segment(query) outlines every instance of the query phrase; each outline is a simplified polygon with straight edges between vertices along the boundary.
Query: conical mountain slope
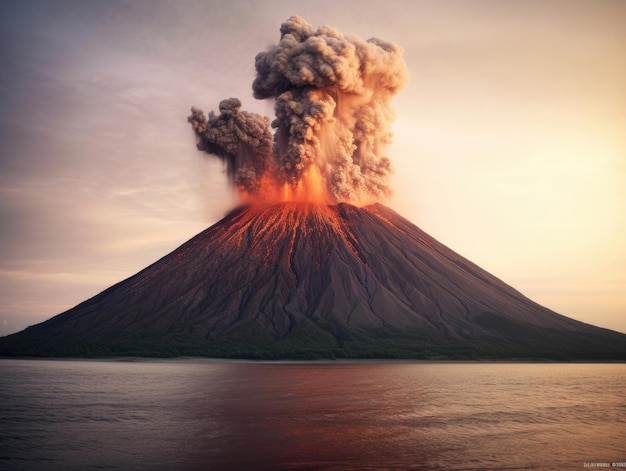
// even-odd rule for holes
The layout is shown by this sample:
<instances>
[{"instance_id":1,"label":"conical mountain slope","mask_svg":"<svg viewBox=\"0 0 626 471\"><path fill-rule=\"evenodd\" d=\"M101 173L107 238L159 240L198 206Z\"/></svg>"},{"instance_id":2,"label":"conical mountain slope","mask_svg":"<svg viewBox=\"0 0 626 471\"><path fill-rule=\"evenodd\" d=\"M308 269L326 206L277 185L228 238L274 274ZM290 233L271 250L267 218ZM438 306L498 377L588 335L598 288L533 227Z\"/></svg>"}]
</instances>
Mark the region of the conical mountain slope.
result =
<instances>
[{"instance_id":1,"label":"conical mountain slope","mask_svg":"<svg viewBox=\"0 0 626 471\"><path fill-rule=\"evenodd\" d=\"M345 204L331 206L301 203L287 203L239 209L146 269L68 311L17 334L0 339L1 355L204 355L226 357L281 358L345 357L626 359L626 335L584 324L557 314L529 300L520 293L446 247L391 210L379 204L361 208Z\"/></svg>"}]
</instances>

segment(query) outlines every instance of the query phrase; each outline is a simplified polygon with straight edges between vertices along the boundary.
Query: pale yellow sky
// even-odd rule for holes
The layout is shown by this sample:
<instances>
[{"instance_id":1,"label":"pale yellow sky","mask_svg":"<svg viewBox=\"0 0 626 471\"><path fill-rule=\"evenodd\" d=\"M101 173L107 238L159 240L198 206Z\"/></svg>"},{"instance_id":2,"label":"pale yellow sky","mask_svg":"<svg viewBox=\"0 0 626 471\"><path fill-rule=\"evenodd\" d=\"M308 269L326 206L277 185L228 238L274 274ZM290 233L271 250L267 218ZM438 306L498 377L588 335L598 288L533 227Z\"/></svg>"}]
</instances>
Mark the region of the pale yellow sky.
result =
<instances>
[{"instance_id":1,"label":"pale yellow sky","mask_svg":"<svg viewBox=\"0 0 626 471\"><path fill-rule=\"evenodd\" d=\"M458 27L445 39L438 38L441 55L430 49L417 58L410 99L399 104L394 151L398 179L396 204L400 207L408 201L415 201L420 210L410 205L402 209L410 218L457 251L475 261L538 302L571 317L624 331L626 320L626 152L626 5L615 2L500 2L501 8L477 9L455 20ZM415 156L416 162L401 168L409 154Z\"/></svg>"},{"instance_id":2,"label":"pale yellow sky","mask_svg":"<svg viewBox=\"0 0 626 471\"><path fill-rule=\"evenodd\" d=\"M279 25L294 13L315 25L328 24L365 38L377 36L403 46L411 83L394 101L397 114L394 143L388 153L395 167L393 208L430 234L538 302L568 317L626 332L626 74L626 3L620 0L434 1L343 2L339 1L125 2L90 3L29 1L0 3L0 58L4 66L0 72L0 335L11 333L60 313L150 264L220 218L237 203L218 162L204 159L195 149L195 139L186 119L192 105L215 110L221 98L240 97L245 109L272 116L272 103L253 100L254 56L279 39Z\"/></svg>"}]
</instances>

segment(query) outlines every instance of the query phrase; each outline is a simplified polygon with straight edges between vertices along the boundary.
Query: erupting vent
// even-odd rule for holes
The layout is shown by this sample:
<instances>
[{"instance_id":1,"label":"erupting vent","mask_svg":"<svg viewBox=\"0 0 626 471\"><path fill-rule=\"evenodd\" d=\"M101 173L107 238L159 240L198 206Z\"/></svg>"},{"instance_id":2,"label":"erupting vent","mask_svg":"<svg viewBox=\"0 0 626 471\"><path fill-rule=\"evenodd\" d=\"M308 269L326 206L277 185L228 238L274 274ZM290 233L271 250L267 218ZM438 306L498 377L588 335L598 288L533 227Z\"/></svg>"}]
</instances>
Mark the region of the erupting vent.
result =
<instances>
[{"instance_id":1,"label":"erupting vent","mask_svg":"<svg viewBox=\"0 0 626 471\"><path fill-rule=\"evenodd\" d=\"M282 24L279 44L256 56L255 98L274 98L276 117L270 126L270 119L240 110L241 102L236 97L221 101L218 115L193 108L189 120L199 139L198 147L225 160L229 177L247 204L146 269L68 311L20 333L0 340L0 355L198 355L257 358L379 357L404 358L491 358L626 359L626 335L583 324L545 309L446 247L382 204L352 206L382 201L390 192L387 182L392 166L384 151L391 139L390 124L394 116L389 101L406 84L407 74L400 46L375 38L365 41L325 26L316 29L296 15Z\"/></svg>"}]
</instances>

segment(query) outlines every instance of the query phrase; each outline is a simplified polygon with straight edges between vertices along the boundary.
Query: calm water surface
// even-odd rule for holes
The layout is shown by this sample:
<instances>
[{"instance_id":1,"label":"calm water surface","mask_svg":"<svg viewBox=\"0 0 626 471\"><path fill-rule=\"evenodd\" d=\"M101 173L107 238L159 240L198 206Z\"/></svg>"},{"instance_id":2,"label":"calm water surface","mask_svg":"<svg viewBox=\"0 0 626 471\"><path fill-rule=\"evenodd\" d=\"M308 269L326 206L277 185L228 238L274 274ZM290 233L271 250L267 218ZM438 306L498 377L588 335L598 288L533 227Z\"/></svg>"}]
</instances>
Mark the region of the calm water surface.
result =
<instances>
[{"instance_id":1,"label":"calm water surface","mask_svg":"<svg viewBox=\"0 0 626 471\"><path fill-rule=\"evenodd\" d=\"M0 470L140 470L429 469L463 470L480 469L585 469L584 463L626 461L626 364L522 364L438 363L254 363L195 360L141 361L136 362L98 361L0 360Z\"/></svg>"}]
</instances>

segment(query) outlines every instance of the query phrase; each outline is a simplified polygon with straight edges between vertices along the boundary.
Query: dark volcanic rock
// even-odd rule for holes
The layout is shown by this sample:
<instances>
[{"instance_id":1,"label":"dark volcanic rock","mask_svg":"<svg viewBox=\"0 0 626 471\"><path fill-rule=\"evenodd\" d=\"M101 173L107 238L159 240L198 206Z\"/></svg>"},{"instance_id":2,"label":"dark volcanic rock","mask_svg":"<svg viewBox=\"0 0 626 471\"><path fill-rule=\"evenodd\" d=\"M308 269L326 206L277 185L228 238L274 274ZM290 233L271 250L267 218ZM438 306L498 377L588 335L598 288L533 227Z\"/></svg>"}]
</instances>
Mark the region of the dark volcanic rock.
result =
<instances>
[{"instance_id":1,"label":"dark volcanic rock","mask_svg":"<svg viewBox=\"0 0 626 471\"><path fill-rule=\"evenodd\" d=\"M239 209L149 267L62 314L19 333L0 339L0 355L203 355L229 357L274 358L348 357L626 359L626 335L571 320L539 305L443 245L388 208L378 204L362 208L344 204L333 206L298 203L288 203Z\"/></svg>"}]
</instances>

